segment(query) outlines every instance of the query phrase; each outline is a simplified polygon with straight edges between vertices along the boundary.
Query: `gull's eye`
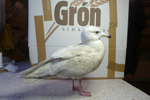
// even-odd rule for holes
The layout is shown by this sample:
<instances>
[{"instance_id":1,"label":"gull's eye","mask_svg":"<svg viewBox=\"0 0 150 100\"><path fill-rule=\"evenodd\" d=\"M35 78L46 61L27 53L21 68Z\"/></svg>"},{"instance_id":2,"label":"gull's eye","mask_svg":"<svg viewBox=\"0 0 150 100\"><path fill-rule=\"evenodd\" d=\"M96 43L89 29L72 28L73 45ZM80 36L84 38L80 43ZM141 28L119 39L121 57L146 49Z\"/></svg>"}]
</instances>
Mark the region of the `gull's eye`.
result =
<instances>
[{"instance_id":1,"label":"gull's eye","mask_svg":"<svg viewBox=\"0 0 150 100\"><path fill-rule=\"evenodd\" d=\"M94 32L97 34L101 32L99 31Z\"/></svg>"}]
</instances>

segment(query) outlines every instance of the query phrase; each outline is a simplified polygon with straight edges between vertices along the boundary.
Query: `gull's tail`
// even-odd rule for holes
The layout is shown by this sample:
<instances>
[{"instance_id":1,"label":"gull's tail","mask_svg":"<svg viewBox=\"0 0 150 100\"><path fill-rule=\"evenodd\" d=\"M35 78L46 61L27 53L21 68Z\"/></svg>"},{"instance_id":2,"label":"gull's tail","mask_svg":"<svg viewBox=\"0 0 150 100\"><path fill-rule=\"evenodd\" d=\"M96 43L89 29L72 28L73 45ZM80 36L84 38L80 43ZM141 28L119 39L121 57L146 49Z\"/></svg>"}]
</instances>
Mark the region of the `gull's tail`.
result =
<instances>
[{"instance_id":1,"label":"gull's tail","mask_svg":"<svg viewBox=\"0 0 150 100\"><path fill-rule=\"evenodd\" d=\"M15 75L10 76L10 79L11 77L23 77L27 83L31 83L40 80L40 79L43 79L43 77L39 77L35 75L36 70L40 69L40 68L43 69L43 67L48 63L52 61L52 59L46 60L38 64L39 64L34 66L35 66L28 69L19 73L15 74ZM42 68L41 67L42 67ZM46 69L45 69L46 70ZM42 72L43 72L43 71Z\"/></svg>"}]
</instances>

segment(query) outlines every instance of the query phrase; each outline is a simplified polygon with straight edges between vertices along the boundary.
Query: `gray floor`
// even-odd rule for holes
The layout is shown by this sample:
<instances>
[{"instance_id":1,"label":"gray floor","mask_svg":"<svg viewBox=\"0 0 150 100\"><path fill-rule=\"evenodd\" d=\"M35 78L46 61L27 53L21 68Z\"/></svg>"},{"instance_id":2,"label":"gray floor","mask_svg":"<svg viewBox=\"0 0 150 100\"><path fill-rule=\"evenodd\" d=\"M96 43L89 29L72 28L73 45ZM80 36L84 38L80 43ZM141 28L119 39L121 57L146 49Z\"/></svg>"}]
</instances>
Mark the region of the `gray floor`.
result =
<instances>
[{"instance_id":1,"label":"gray floor","mask_svg":"<svg viewBox=\"0 0 150 100\"><path fill-rule=\"evenodd\" d=\"M150 100L150 96L138 89L132 86L126 82L120 79L115 79L95 80L83 80L83 86L84 90L86 90L91 91L92 95L92 97L85 97L80 95L78 91L73 91L72 88L72 81L70 80L43 80L30 84L26 84L26 82L21 78L9 78L7 77L13 75L13 73L7 72L5 73L0 73L0 100ZM30 67L29 61L27 60L15 64L19 66L19 68L18 72L25 69Z\"/></svg>"},{"instance_id":2,"label":"gray floor","mask_svg":"<svg viewBox=\"0 0 150 100\"><path fill-rule=\"evenodd\" d=\"M26 84L23 80L24 79L10 78L0 78L0 100L150 100L150 96L149 96L143 92L136 88L130 85L124 81L119 79L103 80L83 80L83 88L86 90L91 91L92 95L92 97L85 97L80 95L78 91L72 91L72 84L71 80L44 80L34 83L30 84Z\"/></svg>"}]
</instances>

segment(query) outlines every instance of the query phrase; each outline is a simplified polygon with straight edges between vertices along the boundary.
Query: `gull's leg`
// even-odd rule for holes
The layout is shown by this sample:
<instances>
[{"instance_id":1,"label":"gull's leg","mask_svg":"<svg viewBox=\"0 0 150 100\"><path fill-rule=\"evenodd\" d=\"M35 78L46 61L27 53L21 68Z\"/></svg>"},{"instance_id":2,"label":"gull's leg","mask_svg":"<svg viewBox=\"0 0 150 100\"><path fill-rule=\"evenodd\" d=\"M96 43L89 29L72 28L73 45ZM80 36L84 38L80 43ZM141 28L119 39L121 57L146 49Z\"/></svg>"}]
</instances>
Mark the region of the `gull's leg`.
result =
<instances>
[{"instance_id":1,"label":"gull's leg","mask_svg":"<svg viewBox=\"0 0 150 100\"><path fill-rule=\"evenodd\" d=\"M73 78L72 82L72 86L74 87L72 87L74 91L80 91L79 86L75 86L74 82L75 80Z\"/></svg>"},{"instance_id":2,"label":"gull's leg","mask_svg":"<svg viewBox=\"0 0 150 100\"><path fill-rule=\"evenodd\" d=\"M87 91L84 91L81 85L82 81L83 80L79 79L79 90L81 95L84 96L91 96L91 92Z\"/></svg>"}]
</instances>

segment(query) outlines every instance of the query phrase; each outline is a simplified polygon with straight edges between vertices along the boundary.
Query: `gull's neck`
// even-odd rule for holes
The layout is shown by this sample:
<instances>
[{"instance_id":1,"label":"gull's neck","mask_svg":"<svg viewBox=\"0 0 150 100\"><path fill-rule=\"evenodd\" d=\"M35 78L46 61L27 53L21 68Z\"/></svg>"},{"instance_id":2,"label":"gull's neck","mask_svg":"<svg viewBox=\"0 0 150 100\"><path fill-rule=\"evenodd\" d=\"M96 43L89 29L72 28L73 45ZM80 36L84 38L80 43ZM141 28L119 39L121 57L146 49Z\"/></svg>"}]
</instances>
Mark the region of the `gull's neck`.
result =
<instances>
[{"instance_id":1,"label":"gull's neck","mask_svg":"<svg viewBox=\"0 0 150 100\"><path fill-rule=\"evenodd\" d=\"M102 41L101 40L98 40L94 41L89 41L82 44L84 44L89 46L95 50L95 52L104 54L105 50L105 47Z\"/></svg>"}]
</instances>

